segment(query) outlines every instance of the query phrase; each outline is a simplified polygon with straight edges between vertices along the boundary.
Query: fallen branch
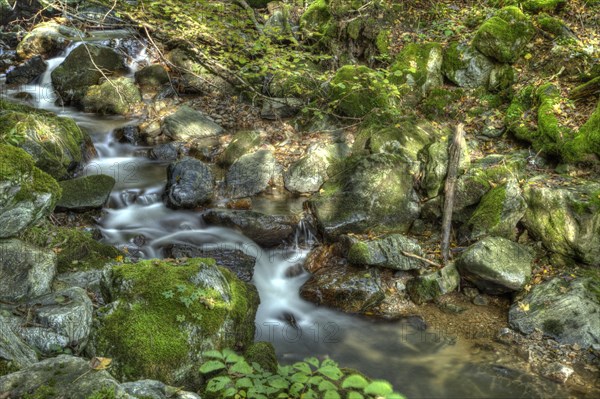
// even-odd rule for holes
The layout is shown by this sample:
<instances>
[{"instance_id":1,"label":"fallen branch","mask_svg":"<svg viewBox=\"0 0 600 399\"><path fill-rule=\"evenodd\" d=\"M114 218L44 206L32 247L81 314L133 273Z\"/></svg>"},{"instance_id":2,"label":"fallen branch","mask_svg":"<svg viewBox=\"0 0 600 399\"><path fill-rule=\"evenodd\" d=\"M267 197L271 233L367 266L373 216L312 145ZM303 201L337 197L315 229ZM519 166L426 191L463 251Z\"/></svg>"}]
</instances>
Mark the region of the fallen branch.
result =
<instances>
[{"instance_id":1,"label":"fallen branch","mask_svg":"<svg viewBox=\"0 0 600 399\"><path fill-rule=\"evenodd\" d=\"M420 260L432 266L440 268L443 266L439 264L428 259L412 253L404 251L401 251L402 255L416 259Z\"/></svg>"}]
</instances>

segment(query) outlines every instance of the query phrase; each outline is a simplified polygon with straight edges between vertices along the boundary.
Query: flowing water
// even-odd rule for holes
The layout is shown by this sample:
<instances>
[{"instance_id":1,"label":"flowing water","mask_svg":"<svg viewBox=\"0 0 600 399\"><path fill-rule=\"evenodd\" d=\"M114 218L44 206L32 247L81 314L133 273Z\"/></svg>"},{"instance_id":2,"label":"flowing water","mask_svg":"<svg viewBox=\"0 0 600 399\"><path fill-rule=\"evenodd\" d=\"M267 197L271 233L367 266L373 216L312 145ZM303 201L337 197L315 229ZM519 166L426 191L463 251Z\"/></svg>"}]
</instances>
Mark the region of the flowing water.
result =
<instances>
[{"instance_id":1,"label":"flowing water","mask_svg":"<svg viewBox=\"0 0 600 399\"><path fill-rule=\"evenodd\" d=\"M60 57L50 60L48 71L34 84L2 91L9 97L23 91L32 95L34 105L73 119L91 135L99 155L85 167L82 174L106 174L114 177L117 182L98 226L106 242L128 250L131 255L147 258L162 257L164 248L173 244L186 244L200 247L223 246L240 250L257 258L253 281L259 291L261 302L256 319L256 339L273 342L281 362L288 363L310 356L322 358L329 356L344 366L359 369L371 377L388 379L396 389L411 398L487 397L493 398L535 397L540 395L539 387L534 378L500 366L489 365L471 355L468 346L442 333L428 330L421 331L404 322L379 322L318 307L301 299L298 290L309 275L305 272L294 277L286 277L286 270L302 263L314 239L303 226L299 226L295 245L285 249L263 250L248 238L233 230L205 225L200 212L167 209L160 199L166 180L166 163L150 160L141 154L149 148L120 143L112 137L114 130L137 122L117 117L101 117L54 105L56 98L51 88L50 73L77 44ZM265 212L296 212L300 207L300 201L282 201L264 197L255 202L255 209ZM141 53L132 64L142 59L145 53Z\"/></svg>"}]
</instances>

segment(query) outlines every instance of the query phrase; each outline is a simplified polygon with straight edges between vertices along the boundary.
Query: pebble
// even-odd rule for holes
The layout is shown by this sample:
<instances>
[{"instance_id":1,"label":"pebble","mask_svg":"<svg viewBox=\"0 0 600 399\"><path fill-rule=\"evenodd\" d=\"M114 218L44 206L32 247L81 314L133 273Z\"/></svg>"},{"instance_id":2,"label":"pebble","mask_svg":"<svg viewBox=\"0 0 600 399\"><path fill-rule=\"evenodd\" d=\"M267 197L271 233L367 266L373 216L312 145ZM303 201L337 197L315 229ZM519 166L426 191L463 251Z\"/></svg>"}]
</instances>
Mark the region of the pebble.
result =
<instances>
[{"instance_id":1,"label":"pebble","mask_svg":"<svg viewBox=\"0 0 600 399\"><path fill-rule=\"evenodd\" d=\"M488 299L482 295L478 294L472 300L473 304L480 306L487 306L489 303Z\"/></svg>"},{"instance_id":2,"label":"pebble","mask_svg":"<svg viewBox=\"0 0 600 399\"><path fill-rule=\"evenodd\" d=\"M564 384L574 372L572 368L557 362L554 362L547 366L542 372L543 376L557 382Z\"/></svg>"}]
</instances>

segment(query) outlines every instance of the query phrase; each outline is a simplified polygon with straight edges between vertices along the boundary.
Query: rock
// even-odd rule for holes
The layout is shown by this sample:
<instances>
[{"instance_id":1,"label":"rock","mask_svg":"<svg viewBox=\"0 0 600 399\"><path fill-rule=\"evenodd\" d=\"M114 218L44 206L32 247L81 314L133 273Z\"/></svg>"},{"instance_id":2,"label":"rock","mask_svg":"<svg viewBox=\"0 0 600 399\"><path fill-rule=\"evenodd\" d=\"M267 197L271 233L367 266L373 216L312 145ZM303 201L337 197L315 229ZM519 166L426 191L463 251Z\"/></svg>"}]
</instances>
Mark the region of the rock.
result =
<instances>
[{"instance_id":1,"label":"rock","mask_svg":"<svg viewBox=\"0 0 600 399\"><path fill-rule=\"evenodd\" d=\"M100 288L100 280L102 275L102 271L98 269L93 269L91 270L61 273L56 276L52 287L54 291L58 291L73 287L78 287L83 289L87 292L92 293L101 304L102 302L102 298Z\"/></svg>"},{"instance_id":2,"label":"rock","mask_svg":"<svg viewBox=\"0 0 600 399\"><path fill-rule=\"evenodd\" d=\"M31 347L24 343L20 337L16 335L5 316L0 315L0 370L2 367L2 362L7 363L13 369L21 369L31 365L37 361L37 354ZM0 379L2 374L0 371Z\"/></svg>"},{"instance_id":3,"label":"rock","mask_svg":"<svg viewBox=\"0 0 600 399\"><path fill-rule=\"evenodd\" d=\"M549 250L587 264L597 265L600 261L600 202L597 197L600 193L600 185L591 181L574 180L569 179L568 184L563 187L553 187L546 184L547 177L541 175L538 179L533 179L525 184L523 194L528 207L522 222L530 234L541 242Z\"/></svg>"},{"instance_id":4,"label":"rock","mask_svg":"<svg viewBox=\"0 0 600 399\"><path fill-rule=\"evenodd\" d=\"M184 244L175 244L166 250L167 256L175 259L184 258L193 258L198 257L214 259L219 266L224 267L230 270L242 281L247 282L251 282L253 275L256 259L252 256L246 255L237 245L227 245L227 243L221 244L204 244L199 246Z\"/></svg>"},{"instance_id":5,"label":"rock","mask_svg":"<svg viewBox=\"0 0 600 399\"><path fill-rule=\"evenodd\" d=\"M0 0L0 22L3 26L9 22L14 18L14 14L13 9L9 3L8 4L8 0Z\"/></svg>"},{"instance_id":6,"label":"rock","mask_svg":"<svg viewBox=\"0 0 600 399\"><path fill-rule=\"evenodd\" d=\"M25 151L8 145L0 144L0 239L15 236L29 226L33 225L51 213L61 193L60 187L51 177L34 166L34 162Z\"/></svg>"},{"instance_id":7,"label":"rock","mask_svg":"<svg viewBox=\"0 0 600 399\"><path fill-rule=\"evenodd\" d=\"M209 167L205 164L193 158L187 157L181 160L171 163L167 170L167 183L164 196L167 204L170 208L178 209L182 208L187 209L194 208L205 205L211 201L213 195L214 183L214 177Z\"/></svg>"},{"instance_id":8,"label":"rock","mask_svg":"<svg viewBox=\"0 0 600 399\"><path fill-rule=\"evenodd\" d=\"M238 229L246 236L254 241L262 247L271 247L280 245L290 239L296 230L299 220L296 216L269 215L247 210L233 210L211 209L203 214L204 221L210 225L214 225L231 228Z\"/></svg>"},{"instance_id":9,"label":"rock","mask_svg":"<svg viewBox=\"0 0 600 399\"><path fill-rule=\"evenodd\" d=\"M51 293L31 299L23 305L28 309L27 320L14 317L8 320L17 335L18 335L29 345L46 356L67 349L78 352L85 347L91 329L93 306L84 289L77 287L73 287L60 291Z\"/></svg>"},{"instance_id":10,"label":"rock","mask_svg":"<svg viewBox=\"0 0 600 399\"><path fill-rule=\"evenodd\" d=\"M189 94L203 94L214 93L218 95L234 95L236 92L235 88L228 82L222 78L213 74L192 58L188 54L184 49L176 48L166 55L167 60L170 61L175 68L181 75L180 86L179 90Z\"/></svg>"},{"instance_id":11,"label":"rock","mask_svg":"<svg viewBox=\"0 0 600 399\"><path fill-rule=\"evenodd\" d=\"M23 39L17 47L17 53L20 59L28 59L35 56L41 56L47 59L56 56L62 51L74 40L80 39L86 35L83 32L75 28L63 26L53 21L49 21L35 26Z\"/></svg>"},{"instance_id":12,"label":"rock","mask_svg":"<svg viewBox=\"0 0 600 399\"><path fill-rule=\"evenodd\" d=\"M149 159L164 161L176 161L185 150L183 143L175 142L160 144L155 146L149 150L148 155Z\"/></svg>"},{"instance_id":13,"label":"rock","mask_svg":"<svg viewBox=\"0 0 600 399\"><path fill-rule=\"evenodd\" d=\"M168 399L172 398L177 399L201 399L200 396L194 393L183 391L179 388L166 385L160 381L152 380L140 380L140 381L121 383L121 388L126 392L136 398L153 399Z\"/></svg>"},{"instance_id":14,"label":"rock","mask_svg":"<svg viewBox=\"0 0 600 399\"><path fill-rule=\"evenodd\" d=\"M433 273L425 274L410 280L407 283L407 291L412 301L419 304L435 300L439 296L444 295L457 289L460 282L460 277L454 262L448 264L441 269Z\"/></svg>"},{"instance_id":15,"label":"rock","mask_svg":"<svg viewBox=\"0 0 600 399\"><path fill-rule=\"evenodd\" d=\"M202 354L209 350L248 346L253 341L255 315L259 300L255 287L242 282L227 270L216 266L214 260L196 258L173 262L154 259L142 261L136 264L122 264L106 270L101 285L106 298L114 302L99 310L100 315L88 347L92 355L105 356L113 359L112 371L120 378L131 380L139 378L159 378L167 384L198 389L203 380L197 368L206 360Z\"/></svg>"},{"instance_id":16,"label":"rock","mask_svg":"<svg viewBox=\"0 0 600 399\"><path fill-rule=\"evenodd\" d=\"M92 44L82 44L73 50L59 66L51 72L51 76L52 82L54 87L64 103L68 105L72 103L77 106L81 106L81 101L90 87L99 84L101 79L105 76L98 69L104 70L104 74L108 73L112 75L126 72L127 69L121 56L114 50L108 47Z\"/></svg>"},{"instance_id":17,"label":"rock","mask_svg":"<svg viewBox=\"0 0 600 399\"><path fill-rule=\"evenodd\" d=\"M495 65L490 74L489 81L487 88L491 92L497 93L510 88L515 80L515 72L512 66L507 64L502 64L498 65Z\"/></svg>"},{"instance_id":18,"label":"rock","mask_svg":"<svg viewBox=\"0 0 600 399\"><path fill-rule=\"evenodd\" d=\"M400 158L389 154L376 154L368 156L353 156L338 164L332 174L332 178L324 184L320 193L313 195L308 203L309 208L316 219L319 230L329 239L348 233L361 233L371 230L375 231L390 230L401 232L407 232L411 224L419 215L420 209L418 197L413 187L413 178L410 171L411 166Z\"/></svg>"},{"instance_id":19,"label":"rock","mask_svg":"<svg viewBox=\"0 0 600 399\"><path fill-rule=\"evenodd\" d=\"M498 236L513 240L516 238L516 228L517 224L525 214L527 207L525 200L522 195L518 182L515 178L510 178L507 183L492 188L484 195L468 223L471 230L471 239L476 239L488 235Z\"/></svg>"},{"instance_id":20,"label":"rock","mask_svg":"<svg viewBox=\"0 0 600 399\"><path fill-rule=\"evenodd\" d=\"M390 81L395 84L400 86L405 85L412 91L416 91L420 97L426 94L433 88L441 86L443 82L441 70L443 58L443 53L442 46L438 43L409 43L399 52L394 63L390 67L391 76Z\"/></svg>"},{"instance_id":21,"label":"rock","mask_svg":"<svg viewBox=\"0 0 600 399\"><path fill-rule=\"evenodd\" d=\"M128 143L138 145L144 142L144 140L141 134L139 126L135 126L129 125L131 126L127 126L115 130L114 133L115 138L117 138L120 143Z\"/></svg>"},{"instance_id":22,"label":"rock","mask_svg":"<svg viewBox=\"0 0 600 399\"><path fill-rule=\"evenodd\" d=\"M89 112L103 114L116 114L125 115L133 112L140 103L142 99L139 90L135 85L133 79L124 77L104 81L98 85L93 85L88 88L82 100L82 105L85 112Z\"/></svg>"},{"instance_id":23,"label":"rock","mask_svg":"<svg viewBox=\"0 0 600 399\"><path fill-rule=\"evenodd\" d=\"M569 378L574 372L572 368L557 362L553 362L545 367L542 371L542 375L547 378L554 381L562 384L566 383Z\"/></svg>"},{"instance_id":24,"label":"rock","mask_svg":"<svg viewBox=\"0 0 600 399\"><path fill-rule=\"evenodd\" d=\"M236 160L259 146L261 142L260 132L256 131L242 131L237 133L236 133L234 137L221 155L218 161L219 165L227 167L233 164Z\"/></svg>"},{"instance_id":25,"label":"rock","mask_svg":"<svg viewBox=\"0 0 600 399\"><path fill-rule=\"evenodd\" d=\"M57 203L58 208L76 211L82 211L102 208L106 203L115 184L115 179L107 175L91 175L58 182L62 190L62 195L60 199Z\"/></svg>"},{"instance_id":26,"label":"rock","mask_svg":"<svg viewBox=\"0 0 600 399\"><path fill-rule=\"evenodd\" d=\"M544 283L534 286L530 293L512 305L509 314L509 323L511 327L525 334L531 334L536 329L540 329L544 334L556 340L562 344L579 344L583 349L600 342L600 299L597 295L600 291L600 284L597 277L577 278L571 281L556 277Z\"/></svg>"},{"instance_id":27,"label":"rock","mask_svg":"<svg viewBox=\"0 0 600 399\"><path fill-rule=\"evenodd\" d=\"M163 123L163 134L175 141L187 142L191 140L217 136L223 132L223 128L211 120L204 114L185 105L179 108L176 112L164 118Z\"/></svg>"},{"instance_id":28,"label":"rock","mask_svg":"<svg viewBox=\"0 0 600 399\"><path fill-rule=\"evenodd\" d=\"M402 253L408 253L420 256L424 256L423 251L418 242L415 240L399 234L393 234L381 238L369 241L361 241L356 243L351 246L348 254L348 259L351 264L373 266L389 268L395 270L410 270L419 269L424 266L424 262L412 257L407 256Z\"/></svg>"},{"instance_id":29,"label":"rock","mask_svg":"<svg viewBox=\"0 0 600 399\"><path fill-rule=\"evenodd\" d=\"M503 8L495 13L493 17L484 22L477 31L473 39L473 46L483 54L496 60L502 63L513 63L518 59L525 47L532 38L535 32L533 25L527 16L520 11L518 7L514 6L509 6Z\"/></svg>"},{"instance_id":30,"label":"rock","mask_svg":"<svg viewBox=\"0 0 600 399\"><path fill-rule=\"evenodd\" d=\"M302 108L305 105L303 100L291 97L289 98L272 98L264 99L261 111L261 117L270 120L277 120L283 118L289 118L295 116Z\"/></svg>"},{"instance_id":31,"label":"rock","mask_svg":"<svg viewBox=\"0 0 600 399\"><path fill-rule=\"evenodd\" d=\"M455 263L462 277L471 282L484 292L496 295L520 290L524 287L531 275L533 255L527 247L500 237L487 237L468 248Z\"/></svg>"},{"instance_id":32,"label":"rock","mask_svg":"<svg viewBox=\"0 0 600 399\"><path fill-rule=\"evenodd\" d=\"M259 150L255 152L241 156L229 169L226 176L226 180L227 190L231 198L240 198L252 196L258 194L266 189L272 178L274 178L279 168L271 150Z\"/></svg>"},{"instance_id":33,"label":"rock","mask_svg":"<svg viewBox=\"0 0 600 399\"><path fill-rule=\"evenodd\" d=\"M152 87L157 88L170 81L169 75L166 70L161 64L156 64L147 66L140 70L135 73L135 82L141 86L148 86Z\"/></svg>"},{"instance_id":34,"label":"rock","mask_svg":"<svg viewBox=\"0 0 600 399\"><path fill-rule=\"evenodd\" d=\"M328 177L327 170L333 162L343 158L349 154L350 150L345 143L338 143L326 146L320 145L309 148L306 155L291 165L283 174L285 188L292 193L310 193L317 192Z\"/></svg>"},{"instance_id":35,"label":"rock","mask_svg":"<svg viewBox=\"0 0 600 399\"><path fill-rule=\"evenodd\" d=\"M494 67L494 63L483 54L469 46L453 42L449 46L446 50L442 68L444 75L452 82L461 87L468 88L475 88L482 87L487 88L490 80L490 76Z\"/></svg>"},{"instance_id":36,"label":"rock","mask_svg":"<svg viewBox=\"0 0 600 399\"><path fill-rule=\"evenodd\" d=\"M568 2L565 0L525 0L522 5L524 10L530 13L548 12L550 13L557 10L557 9L562 7Z\"/></svg>"},{"instance_id":37,"label":"rock","mask_svg":"<svg viewBox=\"0 0 600 399\"><path fill-rule=\"evenodd\" d=\"M337 102L338 111L347 116L359 118L363 117L376 108L380 109L384 109L389 106L390 99L387 94L388 93L383 82L374 77L376 72L365 66L345 65L337 71L330 84L332 101Z\"/></svg>"},{"instance_id":38,"label":"rock","mask_svg":"<svg viewBox=\"0 0 600 399\"><path fill-rule=\"evenodd\" d=\"M24 63L19 65L10 71L6 75L6 84L19 84L23 85L29 83L39 76L47 69L47 63L40 56L36 56L29 59Z\"/></svg>"},{"instance_id":39,"label":"rock","mask_svg":"<svg viewBox=\"0 0 600 399\"><path fill-rule=\"evenodd\" d=\"M82 169L84 164L96 155L96 151L88 134L80 129L72 119L60 117L51 112L40 110L24 105L16 104L0 99L0 125L7 131L23 132L22 138L18 145L33 157L36 166L58 180L71 177Z\"/></svg>"},{"instance_id":40,"label":"rock","mask_svg":"<svg viewBox=\"0 0 600 399\"><path fill-rule=\"evenodd\" d=\"M20 398L53 398L76 399L96 397L92 395L102 392L104 397L109 394L116 398L133 399L125 393L116 380L105 370L96 370L90 373L89 361L82 358L65 355L61 355L34 364L20 371L0 377L0 392L8 393L9 397Z\"/></svg>"},{"instance_id":41,"label":"rock","mask_svg":"<svg viewBox=\"0 0 600 399\"><path fill-rule=\"evenodd\" d=\"M46 294L50 291L52 281L56 273L56 255L51 251L42 250L17 239L9 239L5 240L0 240L0 278L2 282L0 286L0 300L12 302L26 299Z\"/></svg>"},{"instance_id":42,"label":"rock","mask_svg":"<svg viewBox=\"0 0 600 399\"><path fill-rule=\"evenodd\" d=\"M444 184L447 172L448 156L448 136L443 137L427 146L423 150L420 154L422 172L423 176L421 187L425 192L428 198L434 198L438 196ZM464 173L470 166L470 158L468 148L465 141L463 146L464 151L461 155L459 166L459 171Z\"/></svg>"}]
</instances>

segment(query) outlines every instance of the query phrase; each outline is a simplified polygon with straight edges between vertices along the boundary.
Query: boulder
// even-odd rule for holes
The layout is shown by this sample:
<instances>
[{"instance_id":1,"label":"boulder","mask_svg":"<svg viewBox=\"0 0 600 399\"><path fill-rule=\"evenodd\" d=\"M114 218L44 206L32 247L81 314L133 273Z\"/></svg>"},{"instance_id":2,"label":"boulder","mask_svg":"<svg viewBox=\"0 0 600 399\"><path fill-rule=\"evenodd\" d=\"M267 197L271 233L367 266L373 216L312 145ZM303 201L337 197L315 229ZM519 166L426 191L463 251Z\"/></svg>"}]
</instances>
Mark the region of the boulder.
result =
<instances>
[{"instance_id":1,"label":"boulder","mask_svg":"<svg viewBox=\"0 0 600 399\"><path fill-rule=\"evenodd\" d=\"M219 158L218 162L220 166L228 167L233 164L236 160L259 146L261 142L260 131L242 131L235 134L233 138Z\"/></svg>"},{"instance_id":2,"label":"boulder","mask_svg":"<svg viewBox=\"0 0 600 399\"><path fill-rule=\"evenodd\" d=\"M410 270L419 269L424 266L424 262L413 257L406 256L405 253L424 256L423 250L417 241L400 234L392 234L381 238L369 241L360 241L353 244L350 248L348 254L348 261L352 264L382 267L397 270Z\"/></svg>"},{"instance_id":3,"label":"boulder","mask_svg":"<svg viewBox=\"0 0 600 399\"><path fill-rule=\"evenodd\" d=\"M459 287L460 277L454 262L448 264L441 269L432 273L424 274L408 281L406 285L408 294L413 302L420 304L434 300L440 296L451 292L455 290Z\"/></svg>"},{"instance_id":4,"label":"boulder","mask_svg":"<svg viewBox=\"0 0 600 399\"><path fill-rule=\"evenodd\" d=\"M478 51L467 45L454 42L448 46L444 55L442 70L445 76L452 82L460 87L469 88L488 87L491 72L494 68L494 62Z\"/></svg>"},{"instance_id":5,"label":"boulder","mask_svg":"<svg viewBox=\"0 0 600 399\"><path fill-rule=\"evenodd\" d=\"M406 85L410 91L416 92L420 96L426 95L431 89L442 85L443 79L441 71L443 58L443 53L442 46L438 43L409 43L399 52L394 63L390 66L389 70L391 73L390 81L398 86Z\"/></svg>"},{"instance_id":6,"label":"boulder","mask_svg":"<svg viewBox=\"0 0 600 399\"><path fill-rule=\"evenodd\" d=\"M174 209L187 208L194 208L205 205L211 201L213 195L214 185L214 177L210 168L205 164L193 158L187 157L181 160L171 163L167 170L167 182L165 192L166 205Z\"/></svg>"},{"instance_id":7,"label":"boulder","mask_svg":"<svg viewBox=\"0 0 600 399\"><path fill-rule=\"evenodd\" d=\"M105 80L101 84L90 86L87 90L82 100L82 105L85 112L89 112L103 114L116 114L125 115L131 113L140 105L142 99L139 91L132 78L122 77L118 78Z\"/></svg>"},{"instance_id":8,"label":"boulder","mask_svg":"<svg viewBox=\"0 0 600 399\"><path fill-rule=\"evenodd\" d=\"M228 193L231 198L240 198L252 196L260 193L267 188L272 178L274 178L279 168L271 150L259 150L258 151L244 155L237 159L229 169L226 176L226 184Z\"/></svg>"},{"instance_id":9,"label":"boulder","mask_svg":"<svg viewBox=\"0 0 600 399\"><path fill-rule=\"evenodd\" d=\"M475 285L484 292L495 295L521 290L529 280L532 270L533 255L531 250L524 246L501 237L487 237L469 247L455 262L461 276Z\"/></svg>"},{"instance_id":10,"label":"boulder","mask_svg":"<svg viewBox=\"0 0 600 399\"><path fill-rule=\"evenodd\" d=\"M51 213L58 199L61 195L61 189L54 179L34 166L33 160L24 150L0 143L0 239L15 236L29 226L33 225Z\"/></svg>"},{"instance_id":11,"label":"boulder","mask_svg":"<svg viewBox=\"0 0 600 399\"><path fill-rule=\"evenodd\" d=\"M494 59L502 63L513 63L518 59L525 47L533 37L535 31L533 25L528 16L524 14L515 6L509 6L501 9L494 14L494 16L483 23L476 32L472 43L475 48L485 55Z\"/></svg>"},{"instance_id":12,"label":"boulder","mask_svg":"<svg viewBox=\"0 0 600 399\"><path fill-rule=\"evenodd\" d=\"M8 368L15 371L26 367L36 362L37 362L37 354L29 345L25 344L21 338L15 334L10 324L8 319L1 315L0 316L0 377L1 379L3 367Z\"/></svg>"},{"instance_id":13,"label":"boulder","mask_svg":"<svg viewBox=\"0 0 600 399\"><path fill-rule=\"evenodd\" d=\"M153 147L149 150L148 155L149 159L164 161L175 161L185 152L185 148L183 143L177 142L169 142L171 143L160 144Z\"/></svg>"},{"instance_id":14,"label":"boulder","mask_svg":"<svg viewBox=\"0 0 600 399\"><path fill-rule=\"evenodd\" d=\"M421 188L425 193L428 198L434 198L439 195L444 184L447 172L448 156L448 135L440 138L424 148L419 154L419 158L422 162L421 163L422 177ZM470 167L470 159L469 150L465 142L463 146L464 151L461 155L459 166L459 172L463 173Z\"/></svg>"},{"instance_id":15,"label":"boulder","mask_svg":"<svg viewBox=\"0 0 600 399\"><path fill-rule=\"evenodd\" d=\"M418 197L413 187L413 179L410 165L401 158L390 154L375 154L367 156L353 156L339 163L332 172L332 178L325 183L320 192L312 196L308 203L310 210L316 219L319 230L329 239L348 233L363 233L369 231L393 230L400 232L407 232L413 222L419 215L420 209Z\"/></svg>"},{"instance_id":16,"label":"boulder","mask_svg":"<svg viewBox=\"0 0 600 399\"><path fill-rule=\"evenodd\" d=\"M56 256L53 251L42 250L17 239L9 239L5 240L0 240L0 276L3 283L0 287L0 300L11 301L17 301L45 294L50 291L52 281L56 273Z\"/></svg>"},{"instance_id":17,"label":"boulder","mask_svg":"<svg viewBox=\"0 0 600 399\"><path fill-rule=\"evenodd\" d=\"M62 191L62 195L60 199L57 203L57 208L75 211L83 211L102 208L108 201L111 192L115 184L115 179L107 175L89 175L59 182Z\"/></svg>"},{"instance_id":18,"label":"boulder","mask_svg":"<svg viewBox=\"0 0 600 399\"><path fill-rule=\"evenodd\" d=\"M6 75L6 84L19 84L24 85L29 83L39 76L45 71L47 67L47 63L43 60L41 56L36 56L29 59L24 63L19 65L10 71Z\"/></svg>"},{"instance_id":19,"label":"boulder","mask_svg":"<svg viewBox=\"0 0 600 399\"><path fill-rule=\"evenodd\" d=\"M262 247L271 247L280 245L290 239L294 233L298 225L299 219L295 216L273 215L269 215L253 211L243 210L234 210L212 209L203 214L204 221L208 224L237 229Z\"/></svg>"},{"instance_id":20,"label":"boulder","mask_svg":"<svg viewBox=\"0 0 600 399\"><path fill-rule=\"evenodd\" d=\"M345 65L337 71L330 84L332 100L337 104L338 111L347 116L359 118L363 117L375 109L386 109L390 104L390 99L388 95L389 90L386 90L384 82L376 76L375 71L365 66Z\"/></svg>"},{"instance_id":21,"label":"boulder","mask_svg":"<svg viewBox=\"0 0 600 399\"><path fill-rule=\"evenodd\" d=\"M254 319L259 300L256 289L252 286L242 282L226 269L217 267L212 259L193 258L177 261L147 260L134 264L122 264L106 270L101 285L106 298L113 303L99 310L99 317L94 329L89 349L92 355L102 355L113 359L112 371L120 378L130 380L141 378L159 378L167 384L198 388L203 380L198 368L206 359L203 354L207 351L235 347L243 347L252 343L254 335Z\"/></svg>"},{"instance_id":22,"label":"boulder","mask_svg":"<svg viewBox=\"0 0 600 399\"><path fill-rule=\"evenodd\" d=\"M84 32L72 27L63 26L54 21L50 21L36 25L21 41L17 47L17 53L20 59L28 59L35 56L40 56L46 59L56 56L62 51L74 40L80 39L85 36Z\"/></svg>"},{"instance_id":23,"label":"boulder","mask_svg":"<svg viewBox=\"0 0 600 399\"><path fill-rule=\"evenodd\" d=\"M284 118L289 118L295 116L302 108L305 105L303 100L292 97L285 98L272 98L264 99L261 111L261 118L269 120L278 120Z\"/></svg>"},{"instance_id":24,"label":"boulder","mask_svg":"<svg viewBox=\"0 0 600 399\"><path fill-rule=\"evenodd\" d=\"M509 322L511 327L525 334L532 334L537 328L545 334L563 344L577 344L583 348L587 348L593 345L600 344L600 283L597 276L593 277L579 277L574 279L557 277L536 286L526 295L512 305L509 314Z\"/></svg>"},{"instance_id":25,"label":"boulder","mask_svg":"<svg viewBox=\"0 0 600 399\"><path fill-rule=\"evenodd\" d=\"M162 65L158 64L153 64L145 67L135 73L135 82L141 86L147 86L157 88L170 81L169 75L166 70Z\"/></svg>"},{"instance_id":26,"label":"boulder","mask_svg":"<svg viewBox=\"0 0 600 399\"><path fill-rule=\"evenodd\" d=\"M184 105L179 108L176 112L164 118L163 122L162 133L174 141L181 141L186 142L191 140L217 136L223 132L223 128L214 122L201 112Z\"/></svg>"},{"instance_id":27,"label":"boulder","mask_svg":"<svg viewBox=\"0 0 600 399\"><path fill-rule=\"evenodd\" d=\"M121 386L124 391L136 398L153 399L202 399L199 395L192 392L183 391L178 387L173 387L156 380L141 380L139 381L122 383Z\"/></svg>"}]
</instances>

